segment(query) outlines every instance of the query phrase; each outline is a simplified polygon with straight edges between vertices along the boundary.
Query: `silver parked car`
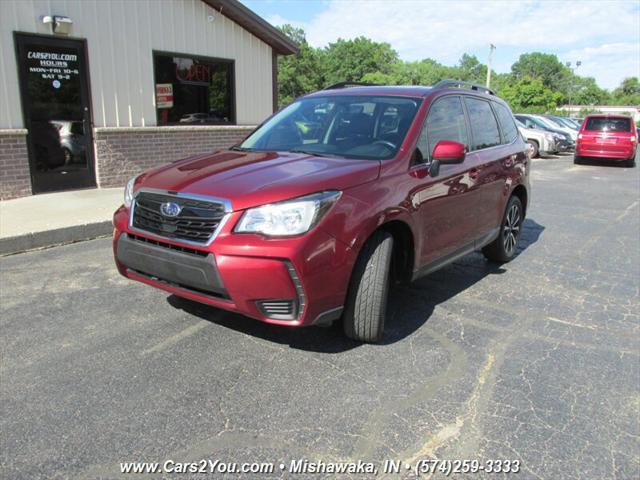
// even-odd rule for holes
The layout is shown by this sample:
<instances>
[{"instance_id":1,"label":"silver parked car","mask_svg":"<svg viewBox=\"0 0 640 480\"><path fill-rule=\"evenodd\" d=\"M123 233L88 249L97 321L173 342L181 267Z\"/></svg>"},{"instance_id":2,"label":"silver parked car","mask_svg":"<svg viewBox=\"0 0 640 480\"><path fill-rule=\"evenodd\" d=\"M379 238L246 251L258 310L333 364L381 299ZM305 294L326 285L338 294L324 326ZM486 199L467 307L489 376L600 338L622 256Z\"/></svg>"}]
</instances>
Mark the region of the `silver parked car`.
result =
<instances>
[{"instance_id":1,"label":"silver parked car","mask_svg":"<svg viewBox=\"0 0 640 480\"><path fill-rule=\"evenodd\" d=\"M516 119L516 123L520 132L531 147L531 157L535 158L539 156L558 153L558 148L555 136L553 133L531 128L527 128L523 123Z\"/></svg>"}]
</instances>

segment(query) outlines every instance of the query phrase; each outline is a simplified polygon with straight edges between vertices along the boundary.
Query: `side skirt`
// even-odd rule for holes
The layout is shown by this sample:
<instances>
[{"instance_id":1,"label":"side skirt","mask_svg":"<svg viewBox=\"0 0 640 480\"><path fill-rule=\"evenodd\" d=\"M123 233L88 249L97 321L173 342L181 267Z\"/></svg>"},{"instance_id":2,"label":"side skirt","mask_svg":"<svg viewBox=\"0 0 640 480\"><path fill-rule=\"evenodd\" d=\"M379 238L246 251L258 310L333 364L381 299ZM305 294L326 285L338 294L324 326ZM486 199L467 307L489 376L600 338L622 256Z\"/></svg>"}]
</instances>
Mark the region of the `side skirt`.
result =
<instances>
[{"instance_id":1,"label":"side skirt","mask_svg":"<svg viewBox=\"0 0 640 480\"><path fill-rule=\"evenodd\" d=\"M465 245L458 249L417 269L413 274L411 281L414 281L419 278L432 273L450 264L474 251L487 245L496 239L499 234L499 227L491 230L478 239Z\"/></svg>"}]
</instances>

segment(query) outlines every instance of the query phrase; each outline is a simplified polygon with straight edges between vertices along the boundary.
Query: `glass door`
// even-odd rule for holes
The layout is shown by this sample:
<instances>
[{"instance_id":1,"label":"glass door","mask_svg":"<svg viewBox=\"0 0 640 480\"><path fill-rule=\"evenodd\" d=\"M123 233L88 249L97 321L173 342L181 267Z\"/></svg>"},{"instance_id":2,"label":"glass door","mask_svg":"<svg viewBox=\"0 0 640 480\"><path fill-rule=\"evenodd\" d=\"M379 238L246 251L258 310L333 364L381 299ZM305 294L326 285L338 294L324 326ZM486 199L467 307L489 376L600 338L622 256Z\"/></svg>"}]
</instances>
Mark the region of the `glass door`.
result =
<instances>
[{"instance_id":1,"label":"glass door","mask_svg":"<svg viewBox=\"0 0 640 480\"><path fill-rule=\"evenodd\" d=\"M25 126L28 131L27 140L33 193L39 193L92 187L96 185L93 158L92 126L89 95L88 72L85 51L85 41L16 33L15 36L21 95Z\"/></svg>"}]
</instances>

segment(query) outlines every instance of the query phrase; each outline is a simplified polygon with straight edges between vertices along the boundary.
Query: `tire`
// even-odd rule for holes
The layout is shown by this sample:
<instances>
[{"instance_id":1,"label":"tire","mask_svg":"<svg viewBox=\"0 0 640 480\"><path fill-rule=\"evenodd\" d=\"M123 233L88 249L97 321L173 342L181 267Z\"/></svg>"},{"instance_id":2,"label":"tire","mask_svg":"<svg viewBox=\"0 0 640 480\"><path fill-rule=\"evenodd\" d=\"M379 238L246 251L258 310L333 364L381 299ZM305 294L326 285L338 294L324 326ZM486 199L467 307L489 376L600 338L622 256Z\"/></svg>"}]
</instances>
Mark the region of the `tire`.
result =
<instances>
[{"instance_id":1,"label":"tire","mask_svg":"<svg viewBox=\"0 0 640 480\"><path fill-rule=\"evenodd\" d=\"M634 168L636 165L636 161L635 157L633 157L631 158L625 162L625 166L628 168Z\"/></svg>"},{"instance_id":2,"label":"tire","mask_svg":"<svg viewBox=\"0 0 640 480\"><path fill-rule=\"evenodd\" d=\"M387 300L390 281L390 273L393 245L393 238L391 234L379 230L365 243L355 265L351 280L343 322L345 334L352 339L363 342L377 342L382 338L387 304Z\"/></svg>"},{"instance_id":3,"label":"tire","mask_svg":"<svg viewBox=\"0 0 640 480\"><path fill-rule=\"evenodd\" d=\"M538 158L539 154L539 147L538 143L534 140L530 140L526 143L528 143L532 146L533 150L531 157L532 158Z\"/></svg>"},{"instance_id":4,"label":"tire","mask_svg":"<svg viewBox=\"0 0 640 480\"><path fill-rule=\"evenodd\" d=\"M521 235L524 218L524 213L522 204L519 198L514 195L509 200L506 207L500 227L499 235L494 241L483 248L482 251L485 257L489 260L498 263L505 263L511 261L516 255L519 239Z\"/></svg>"},{"instance_id":5,"label":"tire","mask_svg":"<svg viewBox=\"0 0 640 480\"><path fill-rule=\"evenodd\" d=\"M574 159L573 163L577 165L581 164L582 162L582 158L578 156L574 155Z\"/></svg>"}]
</instances>

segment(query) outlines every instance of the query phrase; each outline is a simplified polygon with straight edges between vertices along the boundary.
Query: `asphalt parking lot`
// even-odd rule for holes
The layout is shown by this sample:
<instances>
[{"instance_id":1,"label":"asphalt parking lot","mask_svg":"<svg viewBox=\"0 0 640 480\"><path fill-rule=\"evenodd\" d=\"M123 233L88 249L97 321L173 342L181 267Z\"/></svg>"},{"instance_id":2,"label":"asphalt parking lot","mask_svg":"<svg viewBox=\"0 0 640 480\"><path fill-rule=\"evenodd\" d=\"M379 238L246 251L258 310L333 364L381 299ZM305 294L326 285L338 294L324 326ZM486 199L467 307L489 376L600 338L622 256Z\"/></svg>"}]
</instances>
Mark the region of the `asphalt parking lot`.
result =
<instances>
[{"instance_id":1,"label":"asphalt parking lot","mask_svg":"<svg viewBox=\"0 0 640 480\"><path fill-rule=\"evenodd\" d=\"M230 462L312 460L400 460L412 464L420 458L520 460L519 478L631 479L640 476L640 354L639 341L640 239L639 170L598 165L574 166L569 156L534 161L532 177L533 201L526 222L519 256L510 264L495 268L476 253L441 271L393 293L386 336L382 345L360 345L343 338L339 328L294 330L270 326L184 300L120 277L113 266L110 240L103 239L1 258L0 454L2 478L137 478L119 474L119 462L218 459ZM416 472L406 471L388 478L411 477ZM495 478L488 474L476 474L470 478ZM278 469L273 477L290 477Z\"/></svg>"}]
</instances>

